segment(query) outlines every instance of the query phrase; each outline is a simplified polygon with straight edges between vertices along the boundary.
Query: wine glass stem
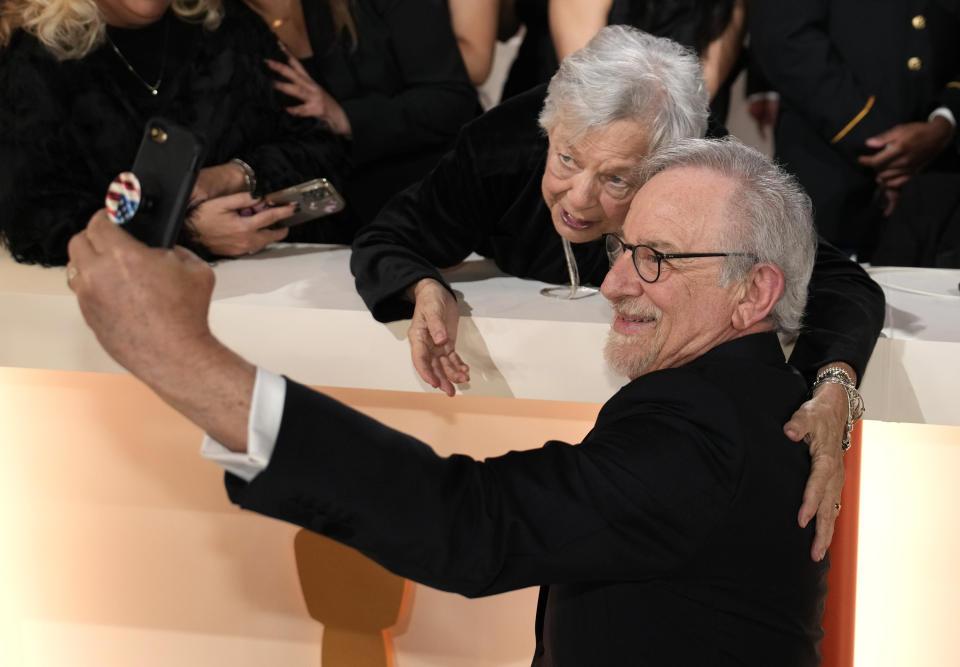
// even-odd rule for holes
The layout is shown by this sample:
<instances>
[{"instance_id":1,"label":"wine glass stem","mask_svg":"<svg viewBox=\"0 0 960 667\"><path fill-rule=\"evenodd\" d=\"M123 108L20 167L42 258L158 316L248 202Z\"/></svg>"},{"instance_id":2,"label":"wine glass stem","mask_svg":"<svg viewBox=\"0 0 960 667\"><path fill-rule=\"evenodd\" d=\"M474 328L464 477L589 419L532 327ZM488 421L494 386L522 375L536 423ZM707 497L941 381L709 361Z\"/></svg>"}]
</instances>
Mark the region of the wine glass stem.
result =
<instances>
[{"instance_id":1,"label":"wine glass stem","mask_svg":"<svg viewBox=\"0 0 960 667\"><path fill-rule=\"evenodd\" d=\"M570 241L562 237L562 243L568 270L570 285L570 291L571 297L576 293L580 285L578 267L571 246Z\"/></svg>"}]
</instances>

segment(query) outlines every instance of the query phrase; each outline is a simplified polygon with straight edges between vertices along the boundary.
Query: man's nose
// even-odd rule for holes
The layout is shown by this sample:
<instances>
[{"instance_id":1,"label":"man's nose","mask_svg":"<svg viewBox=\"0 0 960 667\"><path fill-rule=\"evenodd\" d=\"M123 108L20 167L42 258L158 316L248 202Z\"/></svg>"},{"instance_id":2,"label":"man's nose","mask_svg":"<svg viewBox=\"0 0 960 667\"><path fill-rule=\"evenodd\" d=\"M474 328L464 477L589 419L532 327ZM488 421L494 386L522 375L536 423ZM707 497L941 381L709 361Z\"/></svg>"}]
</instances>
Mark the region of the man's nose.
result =
<instances>
[{"instance_id":1,"label":"man's nose","mask_svg":"<svg viewBox=\"0 0 960 667\"><path fill-rule=\"evenodd\" d=\"M644 290L644 284L637 273L633 265L630 251L625 251L611 266L601 286L601 293L610 301L627 296L640 296Z\"/></svg>"}]
</instances>

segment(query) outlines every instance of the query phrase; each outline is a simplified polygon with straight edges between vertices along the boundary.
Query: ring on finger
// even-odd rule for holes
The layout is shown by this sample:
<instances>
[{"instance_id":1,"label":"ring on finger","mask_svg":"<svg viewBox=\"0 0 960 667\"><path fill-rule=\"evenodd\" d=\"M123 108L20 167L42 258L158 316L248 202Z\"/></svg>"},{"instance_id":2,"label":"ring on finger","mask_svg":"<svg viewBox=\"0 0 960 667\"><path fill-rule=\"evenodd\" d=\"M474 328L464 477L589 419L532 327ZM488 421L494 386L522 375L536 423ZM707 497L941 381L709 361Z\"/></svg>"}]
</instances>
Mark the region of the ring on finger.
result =
<instances>
[{"instance_id":1,"label":"ring on finger","mask_svg":"<svg viewBox=\"0 0 960 667\"><path fill-rule=\"evenodd\" d=\"M834 503L834 508L837 513L839 513L841 509L842 505L839 503Z\"/></svg>"}]
</instances>

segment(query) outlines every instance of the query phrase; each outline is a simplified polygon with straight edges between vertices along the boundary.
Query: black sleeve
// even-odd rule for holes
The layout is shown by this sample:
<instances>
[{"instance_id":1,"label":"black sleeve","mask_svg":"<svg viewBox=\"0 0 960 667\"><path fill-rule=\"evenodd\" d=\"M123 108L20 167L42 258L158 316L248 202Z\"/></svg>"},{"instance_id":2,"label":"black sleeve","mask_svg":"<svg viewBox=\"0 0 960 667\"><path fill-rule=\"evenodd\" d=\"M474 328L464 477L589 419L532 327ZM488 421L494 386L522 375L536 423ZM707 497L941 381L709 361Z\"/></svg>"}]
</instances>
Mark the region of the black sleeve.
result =
<instances>
[{"instance_id":1,"label":"black sleeve","mask_svg":"<svg viewBox=\"0 0 960 667\"><path fill-rule=\"evenodd\" d=\"M397 195L384 207L373 222L363 228L354 241L350 264L358 292L375 318L382 322L409 318L414 306L402 296L406 288L424 278L432 278L449 288L437 269L455 266L479 247L489 224L502 215L501 198L490 192L476 170L477 160L473 132L468 126L458 139L453 150L443 157L436 168L422 181Z\"/></svg>"},{"instance_id":2,"label":"black sleeve","mask_svg":"<svg viewBox=\"0 0 960 667\"><path fill-rule=\"evenodd\" d=\"M864 143L866 139L889 129L897 123L896 102L877 98L876 91L865 88L834 46L828 32L831 0L767 0L750 5L750 48L767 79L789 105L806 118L826 143L831 143L851 161L868 151Z\"/></svg>"},{"instance_id":3,"label":"black sleeve","mask_svg":"<svg viewBox=\"0 0 960 667\"><path fill-rule=\"evenodd\" d=\"M448 146L463 125L475 116L478 106L476 92L469 80L457 46L446 2L442 0L386 0L382 9L382 20L389 30L389 44L396 71L402 83L398 93L391 95L367 90L362 96L340 101L350 121L353 137L353 156L358 164L390 156L421 150L426 146Z\"/></svg>"},{"instance_id":4,"label":"black sleeve","mask_svg":"<svg viewBox=\"0 0 960 667\"><path fill-rule=\"evenodd\" d=\"M885 318L885 302L882 290L859 265L821 237L818 244L816 261L811 279L804 325L789 361L804 374L808 382L812 382L819 368L829 363L843 361L853 367L860 380L871 355Z\"/></svg>"},{"instance_id":5,"label":"black sleeve","mask_svg":"<svg viewBox=\"0 0 960 667\"><path fill-rule=\"evenodd\" d=\"M32 38L19 34L0 58L0 156L0 239L17 261L61 266L67 262L66 246L70 238L85 227L91 215L103 205L109 178L105 178L87 160L83 142L89 137L69 130L73 127L69 121L70 109L59 94L58 69L51 56L45 54Z\"/></svg>"},{"instance_id":6,"label":"black sleeve","mask_svg":"<svg viewBox=\"0 0 960 667\"><path fill-rule=\"evenodd\" d=\"M288 381L283 420L270 465L249 483L227 475L227 487L231 500L250 510L300 525L351 546L400 575L437 588L476 597L548 582L631 579L664 572L687 560L716 528L730 505L742 460L669 411L689 411L690 405L633 411L595 431L579 446L553 441L540 448L479 461L460 455L441 458L427 445L371 419L334 400ZM679 484L666 470L682 471L685 483Z\"/></svg>"}]
</instances>

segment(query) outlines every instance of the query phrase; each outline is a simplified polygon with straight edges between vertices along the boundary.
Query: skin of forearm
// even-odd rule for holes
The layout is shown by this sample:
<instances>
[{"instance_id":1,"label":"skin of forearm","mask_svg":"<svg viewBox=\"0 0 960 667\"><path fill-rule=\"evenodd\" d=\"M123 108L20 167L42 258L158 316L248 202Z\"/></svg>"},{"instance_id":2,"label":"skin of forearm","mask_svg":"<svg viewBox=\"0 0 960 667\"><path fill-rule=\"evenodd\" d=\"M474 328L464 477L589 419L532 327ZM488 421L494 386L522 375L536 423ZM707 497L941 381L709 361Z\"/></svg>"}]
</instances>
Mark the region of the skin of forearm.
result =
<instances>
[{"instance_id":1,"label":"skin of forearm","mask_svg":"<svg viewBox=\"0 0 960 667\"><path fill-rule=\"evenodd\" d=\"M730 21L723 33L709 44L702 56L702 64L709 96L711 100L730 74L738 58L742 48L746 24L746 10L743 0L740 0L734 4Z\"/></svg>"},{"instance_id":2,"label":"skin of forearm","mask_svg":"<svg viewBox=\"0 0 960 667\"><path fill-rule=\"evenodd\" d=\"M604 27L612 4L612 0L550 0L548 10L550 30L558 62L567 56L583 47L598 31Z\"/></svg>"},{"instance_id":3,"label":"skin of forearm","mask_svg":"<svg viewBox=\"0 0 960 667\"><path fill-rule=\"evenodd\" d=\"M167 403L221 444L235 452L245 452L247 448L247 427L256 375L256 368L210 335L191 346L192 350L183 352L174 363L167 363L150 370L135 373Z\"/></svg>"}]
</instances>

